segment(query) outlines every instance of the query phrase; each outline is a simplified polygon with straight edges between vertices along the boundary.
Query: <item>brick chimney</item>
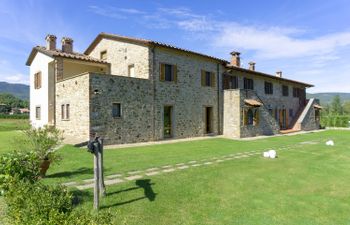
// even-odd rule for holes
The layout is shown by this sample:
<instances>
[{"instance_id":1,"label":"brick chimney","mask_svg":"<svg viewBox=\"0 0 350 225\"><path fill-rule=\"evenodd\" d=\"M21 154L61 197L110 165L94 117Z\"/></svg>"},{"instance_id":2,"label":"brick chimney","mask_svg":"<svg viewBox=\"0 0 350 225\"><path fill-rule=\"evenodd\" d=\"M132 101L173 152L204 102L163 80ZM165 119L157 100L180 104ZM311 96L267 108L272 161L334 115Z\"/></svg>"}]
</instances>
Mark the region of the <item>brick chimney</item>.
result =
<instances>
[{"instance_id":1,"label":"brick chimney","mask_svg":"<svg viewBox=\"0 0 350 225\"><path fill-rule=\"evenodd\" d=\"M253 62L249 62L249 70L255 71L255 64L257 63Z\"/></svg>"},{"instance_id":2,"label":"brick chimney","mask_svg":"<svg viewBox=\"0 0 350 225\"><path fill-rule=\"evenodd\" d=\"M229 53L232 55L231 60L231 65L233 66L240 67L240 53L238 52L232 51L234 52Z\"/></svg>"},{"instance_id":3,"label":"brick chimney","mask_svg":"<svg viewBox=\"0 0 350 225\"><path fill-rule=\"evenodd\" d=\"M62 45L62 51L68 53L72 53L73 51L73 39L68 37L63 37L61 41Z\"/></svg>"},{"instance_id":4,"label":"brick chimney","mask_svg":"<svg viewBox=\"0 0 350 225\"><path fill-rule=\"evenodd\" d=\"M277 71L276 73L276 77L282 78L282 71Z\"/></svg>"},{"instance_id":5,"label":"brick chimney","mask_svg":"<svg viewBox=\"0 0 350 225\"><path fill-rule=\"evenodd\" d=\"M46 49L49 50L56 50L56 41L57 37L55 35L49 34L48 34L45 39L46 41Z\"/></svg>"}]
</instances>

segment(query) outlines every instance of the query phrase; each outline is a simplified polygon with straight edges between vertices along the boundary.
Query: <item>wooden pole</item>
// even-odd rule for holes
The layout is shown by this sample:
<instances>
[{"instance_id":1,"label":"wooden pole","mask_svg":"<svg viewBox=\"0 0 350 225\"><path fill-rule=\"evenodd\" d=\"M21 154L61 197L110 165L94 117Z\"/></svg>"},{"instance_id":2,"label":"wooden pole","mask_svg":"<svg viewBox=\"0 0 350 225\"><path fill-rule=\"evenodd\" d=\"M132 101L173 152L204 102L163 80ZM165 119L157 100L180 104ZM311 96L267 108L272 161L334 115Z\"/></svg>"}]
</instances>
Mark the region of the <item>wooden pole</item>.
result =
<instances>
[{"instance_id":1,"label":"wooden pole","mask_svg":"<svg viewBox=\"0 0 350 225\"><path fill-rule=\"evenodd\" d=\"M99 146L100 147L98 152L99 166L99 182L100 196L105 196L106 194L104 180L103 162L103 140L102 138L98 138Z\"/></svg>"},{"instance_id":2,"label":"wooden pole","mask_svg":"<svg viewBox=\"0 0 350 225\"><path fill-rule=\"evenodd\" d=\"M99 156L98 151L95 151L94 154L94 209L97 210L99 209L99 205L100 189L99 168Z\"/></svg>"}]
</instances>

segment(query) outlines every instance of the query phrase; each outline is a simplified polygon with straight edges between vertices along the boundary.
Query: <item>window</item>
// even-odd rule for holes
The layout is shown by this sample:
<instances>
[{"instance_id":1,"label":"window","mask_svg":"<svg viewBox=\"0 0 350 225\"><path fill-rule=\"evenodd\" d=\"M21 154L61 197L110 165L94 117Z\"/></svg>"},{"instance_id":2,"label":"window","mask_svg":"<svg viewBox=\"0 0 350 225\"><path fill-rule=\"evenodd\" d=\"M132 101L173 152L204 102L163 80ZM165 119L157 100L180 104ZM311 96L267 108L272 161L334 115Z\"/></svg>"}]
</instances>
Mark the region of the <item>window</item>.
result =
<instances>
[{"instance_id":1,"label":"window","mask_svg":"<svg viewBox=\"0 0 350 225\"><path fill-rule=\"evenodd\" d=\"M302 91L298 88L293 88L293 97L300 97L300 93Z\"/></svg>"},{"instance_id":2,"label":"window","mask_svg":"<svg viewBox=\"0 0 350 225\"><path fill-rule=\"evenodd\" d=\"M36 119L39 120L41 119L41 107L39 106L37 106L35 111Z\"/></svg>"},{"instance_id":3,"label":"window","mask_svg":"<svg viewBox=\"0 0 350 225\"><path fill-rule=\"evenodd\" d=\"M265 94L273 94L273 84L269 82L265 82Z\"/></svg>"},{"instance_id":4,"label":"window","mask_svg":"<svg viewBox=\"0 0 350 225\"><path fill-rule=\"evenodd\" d=\"M121 116L121 104L119 103L113 103L112 106L112 117L116 118L120 118Z\"/></svg>"},{"instance_id":5,"label":"window","mask_svg":"<svg viewBox=\"0 0 350 225\"><path fill-rule=\"evenodd\" d=\"M160 80L163 81L170 81L168 82L175 81L176 83L177 79L177 67L176 65L166 64L161 63L160 66Z\"/></svg>"},{"instance_id":6,"label":"window","mask_svg":"<svg viewBox=\"0 0 350 225\"><path fill-rule=\"evenodd\" d=\"M128 76L131 77L135 77L135 68L134 64L132 64L128 66Z\"/></svg>"},{"instance_id":7,"label":"window","mask_svg":"<svg viewBox=\"0 0 350 225\"><path fill-rule=\"evenodd\" d=\"M105 50L106 51L101 51L100 54L100 59L103 60L107 60L107 51Z\"/></svg>"},{"instance_id":8,"label":"window","mask_svg":"<svg viewBox=\"0 0 350 225\"><path fill-rule=\"evenodd\" d=\"M254 90L254 86L253 79L245 78L244 79L244 89Z\"/></svg>"},{"instance_id":9,"label":"window","mask_svg":"<svg viewBox=\"0 0 350 225\"><path fill-rule=\"evenodd\" d=\"M215 73L203 70L201 72L201 82L202 86L211 87L215 87L216 82L215 81Z\"/></svg>"},{"instance_id":10,"label":"window","mask_svg":"<svg viewBox=\"0 0 350 225\"><path fill-rule=\"evenodd\" d=\"M285 85L282 85L282 95L284 96L288 96L289 94L289 87Z\"/></svg>"},{"instance_id":11,"label":"window","mask_svg":"<svg viewBox=\"0 0 350 225\"><path fill-rule=\"evenodd\" d=\"M223 82L223 89L237 89L238 87L238 80L236 76L234 76L224 75Z\"/></svg>"},{"instance_id":12,"label":"window","mask_svg":"<svg viewBox=\"0 0 350 225\"><path fill-rule=\"evenodd\" d=\"M252 125L256 126L259 125L259 108L244 108L243 111L242 116L243 114L243 125L247 126L248 125Z\"/></svg>"},{"instance_id":13,"label":"window","mask_svg":"<svg viewBox=\"0 0 350 225\"><path fill-rule=\"evenodd\" d=\"M42 85L42 76L41 72L38 72L34 74L34 88L36 89L40 89Z\"/></svg>"},{"instance_id":14,"label":"window","mask_svg":"<svg viewBox=\"0 0 350 225\"><path fill-rule=\"evenodd\" d=\"M70 104L62 104L61 107L61 119L64 120L69 120L70 118Z\"/></svg>"}]
</instances>

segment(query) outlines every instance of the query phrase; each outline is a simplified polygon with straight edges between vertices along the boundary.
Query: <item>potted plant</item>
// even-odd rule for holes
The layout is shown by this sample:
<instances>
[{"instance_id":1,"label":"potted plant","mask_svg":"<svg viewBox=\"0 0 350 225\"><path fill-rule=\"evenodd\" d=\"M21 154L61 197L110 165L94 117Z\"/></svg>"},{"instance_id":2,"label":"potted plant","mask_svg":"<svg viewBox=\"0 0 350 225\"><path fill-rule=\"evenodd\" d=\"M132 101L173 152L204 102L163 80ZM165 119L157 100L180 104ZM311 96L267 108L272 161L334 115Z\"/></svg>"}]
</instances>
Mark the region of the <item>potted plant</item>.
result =
<instances>
[{"instance_id":1,"label":"potted plant","mask_svg":"<svg viewBox=\"0 0 350 225\"><path fill-rule=\"evenodd\" d=\"M40 160L39 164L40 166L39 170L41 178L45 177L47 171L51 163L59 161L61 158L57 153L58 148L63 140L62 133L57 129L51 126L45 126L42 128L34 128L24 131L25 136L25 140L27 144L26 147L29 150L34 152L37 156L38 160Z\"/></svg>"}]
</instances>

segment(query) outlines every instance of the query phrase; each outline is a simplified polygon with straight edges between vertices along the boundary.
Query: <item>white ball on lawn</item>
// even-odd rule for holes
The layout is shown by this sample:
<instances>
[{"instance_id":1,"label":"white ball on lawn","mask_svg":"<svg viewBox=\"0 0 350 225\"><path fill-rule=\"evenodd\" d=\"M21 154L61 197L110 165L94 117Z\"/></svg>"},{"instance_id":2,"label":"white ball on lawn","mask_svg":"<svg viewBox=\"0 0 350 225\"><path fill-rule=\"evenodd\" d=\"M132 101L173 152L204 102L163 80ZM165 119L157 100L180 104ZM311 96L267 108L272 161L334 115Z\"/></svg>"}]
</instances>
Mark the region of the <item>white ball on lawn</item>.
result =
<instances>
[{"instance_id":1,"label":"white ball on lawn","mask_svg":"<svg viewBox=\"0 0 350 225\"><path fill-rule=\"evenodd\" d=\"M270 158L276 158L277 154L275 150L269 150L269 154Z\"/></svg>"},{"instance_id":2,"label":"white ball on lawn","mask_svg":"<svg viewBox=\"0 0 350 225\"><path fill-rule=\"evenodd\" d=\"M268 158L269 158L269 152L263 152L263 157Z\"/></svg>"}]
</instances>

